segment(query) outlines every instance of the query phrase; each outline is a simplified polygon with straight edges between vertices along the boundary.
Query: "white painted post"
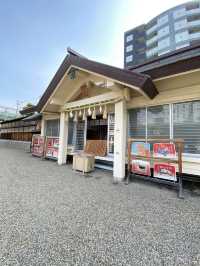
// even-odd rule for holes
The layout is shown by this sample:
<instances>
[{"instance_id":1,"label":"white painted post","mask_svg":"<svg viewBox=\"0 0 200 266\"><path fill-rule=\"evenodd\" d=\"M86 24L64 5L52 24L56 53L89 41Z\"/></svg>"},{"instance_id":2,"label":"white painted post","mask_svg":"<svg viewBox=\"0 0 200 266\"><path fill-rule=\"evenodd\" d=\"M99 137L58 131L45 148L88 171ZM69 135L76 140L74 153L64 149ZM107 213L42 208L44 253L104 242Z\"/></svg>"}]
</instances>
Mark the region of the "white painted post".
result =
<instances>
[{"instance_id":1,"label":"white painted post","mask_svg":"<svg viewBox=\"0 0 200 266\"><path fill-rule=\"evenodd\" d=\"M126 141L127 121L127 116L126 103L123 99L122 101L115 103L115 123L114 144L114 166L113 171L114 181L117 182L122 181L125 176L125 169L126 149Z\"/></svg>"},{"instance_id":2,"label":"white painted post","mask_svg":"<svg viewBox=\"0 0 200 266\"><path fill-rule=\"evenodd\" d=\"M67 149L68 139L68 113L62 112L61 111L60 118L60 130L59 141L58 158L58 163L59 165L66 164Z\"/></svg>"},{"instance_id":3,"label":"white painted post","mask_svg":"<svg viewBox=\"0 0 200 266\"><path fill-rule=\"evenodd\" d=\"M45 132L46 122L43 114L41 122L41 136L45 136Z\"/></svg>"}]
</instances>

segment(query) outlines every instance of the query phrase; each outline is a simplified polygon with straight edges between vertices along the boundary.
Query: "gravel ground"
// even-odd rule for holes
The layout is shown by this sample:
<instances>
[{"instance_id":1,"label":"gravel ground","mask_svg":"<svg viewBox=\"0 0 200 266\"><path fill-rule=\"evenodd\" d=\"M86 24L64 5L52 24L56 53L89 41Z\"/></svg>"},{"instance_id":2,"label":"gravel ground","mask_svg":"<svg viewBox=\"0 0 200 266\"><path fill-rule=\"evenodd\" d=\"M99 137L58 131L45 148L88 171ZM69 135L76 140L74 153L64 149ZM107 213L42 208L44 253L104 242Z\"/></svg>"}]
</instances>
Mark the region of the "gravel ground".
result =
<instances>
[{"instance_id":1,"label":"gravel ground","mask_svg":"<svg viewBox=\"0 0 200 266\"><path fill-rule=\"evenodd\" d=\"M111 173L96 170L89 178L71 171L71 166L59 166L54 162L41 160L33 157L29 154L18 150L0 147L0 265L109 265L188 265L200 265L200 198L185 190L185 201L177 198L176 192L165 187L136 181L127 186L123 184L113 185Z\"/></svg>"}]
</instances>

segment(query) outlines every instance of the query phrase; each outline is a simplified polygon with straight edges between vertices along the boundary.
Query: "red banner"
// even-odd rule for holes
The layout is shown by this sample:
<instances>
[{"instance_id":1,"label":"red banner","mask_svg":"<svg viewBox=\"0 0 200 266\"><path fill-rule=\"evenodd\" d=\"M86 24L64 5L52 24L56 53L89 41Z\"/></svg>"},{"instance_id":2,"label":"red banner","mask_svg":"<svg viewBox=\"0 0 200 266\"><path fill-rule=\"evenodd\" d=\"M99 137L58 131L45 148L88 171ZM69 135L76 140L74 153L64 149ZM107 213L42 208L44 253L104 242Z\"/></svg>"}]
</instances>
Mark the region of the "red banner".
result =
<instances>
[{"instance_id":1,"label":"red banner","mask_svg":"<svg viewBox=\"0 0 200 266\"><path fill-rule=\"evenodd\" d=\"M59 142L59 138L49 137L47 137L46 144L46 157L48 158L57 159L58 157L58 152Z\"/></svg>"},{"instance_id":2,"label":"red banner","mask_svg":"<svg viewBox=\"0 0 200 266\"><path fill-rule=\"evenodd\" d=\"M176 156L176 152L175 145L171 143L157 143L153 144L153 156L156 157L165 158L174 159Z\"/></svg>"},{"instance_id":3,"label":"red banner","mask_svg":"<svg viewBox=\"0 0 200 266\"><path fill-rule=\"evenodd\" d=\"M151 175L150 166L150 162L146 161L133 159L132 162L132 172L135 173L139 174L144 175L150 176Z\"/></svg>"},{"instance_id":4,"label":"red banner","mask_svg":"<svg viewBox=\"0 0 200 266\"><path fill-rule=\"evenodd\" d=\"M162 163L155 163L154 166L154 177L155 177L168 180L175 181L177 180L176 175L176 171L175 166L171 165L172 164Z\"/></svg>"},{"instance_id":5,"label":"red banner","mask_svg":"<svg viewBox=\"0 0 200 266\"><path fill-rule=\"evenodd\" d=\"M32 142L32 155L36 156L41 157L44 155L44 150L45 138L39 135L33 135Z\"/></svg>"}]
</instances>

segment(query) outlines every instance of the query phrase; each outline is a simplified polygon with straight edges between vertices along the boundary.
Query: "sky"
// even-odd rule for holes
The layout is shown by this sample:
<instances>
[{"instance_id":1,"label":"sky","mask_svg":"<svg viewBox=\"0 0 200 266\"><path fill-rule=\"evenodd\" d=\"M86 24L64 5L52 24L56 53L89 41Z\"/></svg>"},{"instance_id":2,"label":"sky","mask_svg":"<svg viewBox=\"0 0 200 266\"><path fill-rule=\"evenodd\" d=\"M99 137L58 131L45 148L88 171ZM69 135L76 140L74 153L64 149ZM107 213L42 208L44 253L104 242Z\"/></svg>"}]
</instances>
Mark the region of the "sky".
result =
<instances>
[{"instance_id":1,"label":"sky","mask_svg":"<svg viewBox=\"0 0 200 266\"><path fill-rule=\"evenodd\" d=\"M44 92L67 53L67 47L70 47L87 57L100 62L123 67L123 40L124 32L141 24L146 23L151 19L162 12L172 7L185 2L180 0L103 0L30 0L1 0L0 15L0 105L6 106L15 107L17 102L22 105L28 102L36 103Z\"/></svg>"}]
</instances>

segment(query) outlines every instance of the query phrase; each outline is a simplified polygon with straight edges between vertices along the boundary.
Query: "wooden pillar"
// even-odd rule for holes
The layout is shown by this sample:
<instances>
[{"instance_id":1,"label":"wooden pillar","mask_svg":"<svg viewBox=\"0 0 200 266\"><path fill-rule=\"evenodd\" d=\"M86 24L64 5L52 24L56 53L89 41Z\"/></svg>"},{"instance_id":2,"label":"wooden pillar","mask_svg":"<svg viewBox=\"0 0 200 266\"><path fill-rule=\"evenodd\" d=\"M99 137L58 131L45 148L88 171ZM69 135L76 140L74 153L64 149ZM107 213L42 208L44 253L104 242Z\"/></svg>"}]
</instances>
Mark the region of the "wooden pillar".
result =
<instances>
[{"instance_id":1,"label":"wooden pillar","mask_svg":"<svg viewBox=\"0 0 200 266\"><path fill-rule=\"evenodd\" d=\"M122 101L115 103L115 123L114 144L114 164L113 171L114 181L116 182L121 181L124 179L125 175L125 170L126 150L126 137L127 127L127 113L126 104L125 100L122 100Z\"/></svg>"},{"instance_id":2,"label":"wooden pillar","mask_svg":"<svg viewBox=\"0 0 200 266\"><path fill-rule=\"evenodd\" d=\"M59 165L66 164L67 149L68 139L68 113L64 112L61 112L60 117L60 130L59 141L58 158L58 163Z\"/></svg>"}]
</instances>

